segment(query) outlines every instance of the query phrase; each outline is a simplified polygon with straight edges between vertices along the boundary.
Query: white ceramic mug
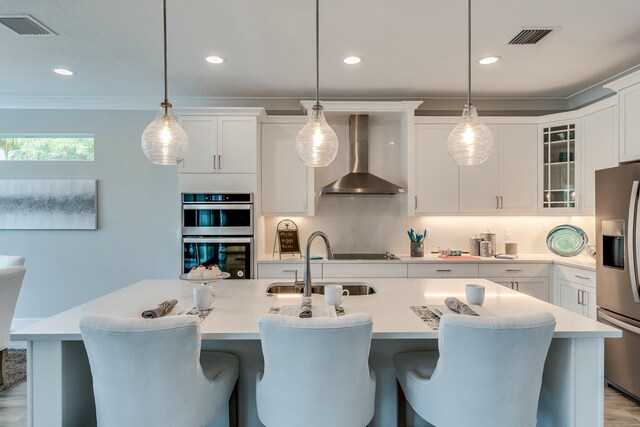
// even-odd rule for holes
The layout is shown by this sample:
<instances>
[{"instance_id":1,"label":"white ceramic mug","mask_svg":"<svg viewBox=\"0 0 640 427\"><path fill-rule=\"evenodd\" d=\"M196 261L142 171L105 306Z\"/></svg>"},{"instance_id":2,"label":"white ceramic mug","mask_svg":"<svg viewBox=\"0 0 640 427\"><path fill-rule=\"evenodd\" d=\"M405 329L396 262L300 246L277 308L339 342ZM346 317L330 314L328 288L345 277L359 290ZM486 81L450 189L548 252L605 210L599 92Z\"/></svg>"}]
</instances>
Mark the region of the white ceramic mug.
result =
<instances>
[{"instance_id":1,"label":"white ceramic mug","mask_svg":"<svg viewBox=\"0 0 640 427\"><path fill-rule=\"evenodd\" d=\"M484 301L485 293L485 286L478 284L467 284L465 287L465 293L468 305L477 305L482 306Z\"/></svg>"},{"instance_id":2,"label":"white ceramic mug","mask_svg":"<svg viewBox=\"0 0 640 427\"><path fill-rule=\"evenodd\" d=\"M340 285L327 285L324 287L325 305L333 305L337 309L339 308L349 294L349 291L345 289Z\"/></svg>"},{"instance_id":3,"label":"white ceramic mug","mask_svg":"<svg viewBox=\"0 0 640 427\"><path fill-rule=\"evenodd\" d=\"M213 289L209 286L205 284L197 285L193 290L193 295L195 303L196 308L200 311L208 310L212 302L214 296Z\"/></svg>"}]
</instances>

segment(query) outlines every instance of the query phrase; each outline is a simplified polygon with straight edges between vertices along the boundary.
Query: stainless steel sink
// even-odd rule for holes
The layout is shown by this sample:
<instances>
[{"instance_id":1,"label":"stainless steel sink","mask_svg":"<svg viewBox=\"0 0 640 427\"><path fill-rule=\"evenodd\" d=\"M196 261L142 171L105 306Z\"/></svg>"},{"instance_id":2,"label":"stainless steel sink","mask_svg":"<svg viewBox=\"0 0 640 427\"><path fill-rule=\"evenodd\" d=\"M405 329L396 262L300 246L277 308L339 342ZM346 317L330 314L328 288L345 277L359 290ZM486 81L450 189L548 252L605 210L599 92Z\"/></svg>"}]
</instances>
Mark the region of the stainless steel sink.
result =
<instances>
[{"instance_id":1,"label":"stainless steel sink","mask_svg":"<svg viewBox=\"0 0 640 427\"><path fill-rule=\"evenodd\" d=\"M324 286L337 284L342 285L344 289L348 290L350 296L372 295L376 293L375 289L371 284L364 282L314 282L312 285L312 293L323 295L324 293ZM303 285L301 284L296 285L292 282L274 282L269 285L266 291L269 294L303 294Z\"/></svg>"}]
</instances>

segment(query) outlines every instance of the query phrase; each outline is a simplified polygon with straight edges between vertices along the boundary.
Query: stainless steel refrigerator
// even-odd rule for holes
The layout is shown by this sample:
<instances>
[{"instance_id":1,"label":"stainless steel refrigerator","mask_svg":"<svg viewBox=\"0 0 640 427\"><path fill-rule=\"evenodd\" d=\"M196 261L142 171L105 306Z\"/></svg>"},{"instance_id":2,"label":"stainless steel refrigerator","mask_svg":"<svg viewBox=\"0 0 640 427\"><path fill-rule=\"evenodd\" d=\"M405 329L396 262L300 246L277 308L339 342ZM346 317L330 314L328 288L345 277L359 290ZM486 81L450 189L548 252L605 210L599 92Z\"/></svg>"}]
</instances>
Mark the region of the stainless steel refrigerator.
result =
<instances>
[{"instance_id":1,"label":"stainless steel refrigerator","mask_svg":"<svg viewBox=\"0 0 640 427\"><path fill-rule=\"evenodd\" d=\"M640 162L608 169L596 171L596 229L597 291L598 321L619 328L623 333L622 339L605 339L605 378L607 382L640 401L640 258L640 207L639 203L640 173Z\"/></svg>"}]
</instances>

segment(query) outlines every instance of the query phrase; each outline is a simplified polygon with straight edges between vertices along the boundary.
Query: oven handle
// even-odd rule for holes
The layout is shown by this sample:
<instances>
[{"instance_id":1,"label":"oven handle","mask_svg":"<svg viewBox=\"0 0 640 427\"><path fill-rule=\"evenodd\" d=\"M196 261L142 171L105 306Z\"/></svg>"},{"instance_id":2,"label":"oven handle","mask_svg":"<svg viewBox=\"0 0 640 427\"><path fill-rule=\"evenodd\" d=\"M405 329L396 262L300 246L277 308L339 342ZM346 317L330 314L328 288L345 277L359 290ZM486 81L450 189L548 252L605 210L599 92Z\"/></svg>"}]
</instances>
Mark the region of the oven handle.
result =
<instances>
[{"instance_id":1,"label":"oven handle","mask_svg":"<svg viewBox=\"0 0 640 427\"><path fill-rule=\"evenodd\" d=\"M183 238L183 243L251 243L252 238L222 238L224 237L216 238L211 238L207 237L205 238Z\"/></svg>"},{"instance_id":2,"label":"oven handle","mask_svg":"<svg viewBox=\"0 0 640 427\"><path fill-rule=\"evenodd\" d=\"M183 209L186 210L252 210L253 205L249 204L183 204Z\"/></svg>"}]
</instances>

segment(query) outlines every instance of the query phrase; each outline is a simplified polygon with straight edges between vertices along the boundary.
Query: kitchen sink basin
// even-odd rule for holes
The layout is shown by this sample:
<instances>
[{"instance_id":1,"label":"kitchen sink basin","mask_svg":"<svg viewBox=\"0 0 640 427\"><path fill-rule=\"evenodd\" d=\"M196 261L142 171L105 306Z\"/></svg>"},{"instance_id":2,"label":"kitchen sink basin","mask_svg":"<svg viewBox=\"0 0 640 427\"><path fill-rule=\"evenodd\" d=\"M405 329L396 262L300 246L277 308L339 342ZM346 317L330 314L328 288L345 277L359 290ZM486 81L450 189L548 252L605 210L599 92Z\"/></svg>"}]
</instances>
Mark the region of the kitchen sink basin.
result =
<instances>
[{"instance_id":1,"label":"kitchen sink basin","mask_svg":"<svg viewBox=\"0 0 640 427\"><path fill-rule=\"evenodd\" d=\"M371 284L364 282L312 282L312 293L323 295L324 293L324 286L329 285L342 285L344 289L348 290L350 296L372 295L376 293L375 289ZM270 294L303 294L303 286L301 283L296 285L292 282L274 282L268 286L266 292Z\"/></svg>"}]
</instances>

